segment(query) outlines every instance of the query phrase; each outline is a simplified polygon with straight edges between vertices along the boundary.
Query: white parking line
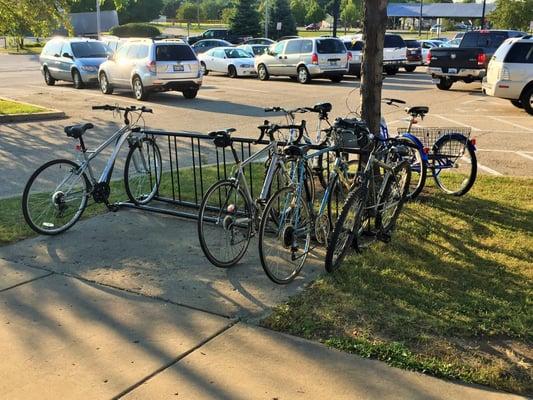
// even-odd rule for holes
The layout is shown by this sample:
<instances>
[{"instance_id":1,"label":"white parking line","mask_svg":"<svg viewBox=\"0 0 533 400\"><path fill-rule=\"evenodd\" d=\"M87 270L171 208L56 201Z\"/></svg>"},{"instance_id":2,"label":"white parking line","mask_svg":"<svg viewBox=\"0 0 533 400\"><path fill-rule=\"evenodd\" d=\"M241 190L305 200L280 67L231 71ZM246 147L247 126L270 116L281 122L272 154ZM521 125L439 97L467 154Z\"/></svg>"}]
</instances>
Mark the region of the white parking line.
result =
<instances>
[{"instance_id":1,"label":"white parking line","mask_svg":"<svg viewBox=\"0 0 533 400\"><path fill-rule=\"evenodd\" d=\"M243 91L254 92L266 94L272 93L270 92L261 90L245 88L241 87L228 86L222 85L216 85L216 88L219 89L228 89L238 91Z\"/></svg>"},{"instance_id":2,"label":"white parking line","mask_svg":"<svg viewBox=\"0 0 533 400\"><path fill-rule=\"evenodd\" d=\"M507 121L503 119L492 116L490 116L488 117L498 122L506 124L525 130L529 132L533 132L533 129L511 122Z\"/></svg>"},{"instance_id":3,"label":"white parking line","mask_svg":"<svg viewBox=\"0 0 533 400\"><path fill-rule=\"evenodd\" d=\"M496 176L503 176L503 174L497 171L486 166L481 164L478 161L477 165L479 169L484 170L484 171Z\"/></svg>"},{"instance_id":4,"label":"white parking line","mask_svg":"<svg viewBox=\"0 0 533 400\"><path fill-rule=\"evenodd\" d=\"M465 124L455 120L436 114L432 114L436 117L440 118L449 122L451 122L464 127L471 128L473 132L474 131L481 131L481 129L474 127L470 125Z\"/></svg>"},{"instance_id":5,"label":"white parking line","mask_svg":"<svg viewBox=\"0 0 533 400\"><path fill-rule=\"evenodd\" d=\"M515 153L521 156L530 160L533 160L533 156L529 155L524 152L520 151L518 151Z\"/></svg>"}]
</instances>

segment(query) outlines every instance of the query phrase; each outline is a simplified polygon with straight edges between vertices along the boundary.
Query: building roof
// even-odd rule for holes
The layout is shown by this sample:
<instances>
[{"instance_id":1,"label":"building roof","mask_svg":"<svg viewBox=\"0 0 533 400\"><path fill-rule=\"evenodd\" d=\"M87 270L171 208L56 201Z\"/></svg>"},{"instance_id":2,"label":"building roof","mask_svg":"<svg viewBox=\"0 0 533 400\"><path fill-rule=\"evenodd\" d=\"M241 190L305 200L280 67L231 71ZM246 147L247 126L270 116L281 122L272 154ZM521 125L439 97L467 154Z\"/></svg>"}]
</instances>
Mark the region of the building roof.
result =
<instances>
[{"instance_id":1,"label":"building roof","mask_svg":"<svg viewBox=\"0 0 533 400\"><path fill-rule=\"evenodd\" d=\"M422 5L422 18L480 18L482 15L482 11L483 5L479 3L431 3ZM420 16L420 3L389 3L387 10L389 17L416 17ZM486 4L486 9L485 13L488 14L495 9L495 4Z\"/></svg>"}]
</instances>

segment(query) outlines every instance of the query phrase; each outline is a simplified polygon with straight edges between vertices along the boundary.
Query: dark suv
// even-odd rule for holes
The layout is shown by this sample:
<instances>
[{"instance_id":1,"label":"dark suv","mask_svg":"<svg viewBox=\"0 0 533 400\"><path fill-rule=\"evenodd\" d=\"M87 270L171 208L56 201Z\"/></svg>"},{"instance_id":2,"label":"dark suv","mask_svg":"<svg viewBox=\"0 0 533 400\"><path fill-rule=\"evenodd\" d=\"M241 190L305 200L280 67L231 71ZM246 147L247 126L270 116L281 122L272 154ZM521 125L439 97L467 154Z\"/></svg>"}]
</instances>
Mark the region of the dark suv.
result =
<instances>
[{"instance_id":1,"label":"dark suv","mask_svg":"<svg viewBox=\"0 0 533 400\"><path fill-rule=\"evenodd\" d=\"M192 45L193 44L201 40L209 39L213 39L224 40L229 42L233 44L239 44L252 37L238 36L233 34L227 29L220 29L210 29L197 36L192 36L188 38L188 43Z\"/></svg>"}]
</instances>

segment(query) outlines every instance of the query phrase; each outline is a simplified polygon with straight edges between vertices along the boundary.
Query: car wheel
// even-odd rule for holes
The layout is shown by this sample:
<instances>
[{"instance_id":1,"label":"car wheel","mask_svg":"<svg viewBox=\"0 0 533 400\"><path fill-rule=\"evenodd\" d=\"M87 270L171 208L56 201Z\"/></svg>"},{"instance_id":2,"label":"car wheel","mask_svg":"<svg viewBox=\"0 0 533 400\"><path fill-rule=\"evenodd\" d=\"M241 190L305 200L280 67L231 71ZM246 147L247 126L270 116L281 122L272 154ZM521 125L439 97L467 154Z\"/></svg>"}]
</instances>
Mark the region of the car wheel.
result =
<instances>
[{"instance_id":1,"label":"car wheel","mask_svg":"<svg viewBox=\"0 0 533 400\"><path fill-rule=\"evenodd\" d=\"M198 91L197 89L187 89L182 92L183 96L187 99L192 99L196 98Z\"/></svg>"},{"instance_id":2,"label":"car wheel","mask_svg":"<svg viewBox=\"0 0 533 400\"><path fill-rule=\"evenodd\" d=\"M54 85L56 81L51 75L48 69L49 68L44 68L44 77L45 83L49 86L50 86Z\"/></svg>"},{"instance_id":3,"label":"car wheel","mask_svg":"<svg viewBox=\"0 0 533 400\"><path fill-rule=\"evenodd\" d=\"M311 80L311 78L308 71L306 67L302 66L300 67L299 67L297 71L298 73L297 78L299 83L304 84L306 84L310 82Z\"/></svg>"},{"instance_id":4,"label":"car wheel","mask_svg":"<svg viewBox=\"0 0 533 400\"><path fill-rule=\"evenodd\" d=\"M511 104L516 107L522 109L523 109L523 106L521 101L519 100L510 100Z\"/></svg>"},{"instance_id":5,"label":"car wheel","mask_svg":"<svg viewBox=\"0 0 533 400\"><path fill-rule=\"evenodd\" d=\"M336 76L330 77L330 80L335 83L338 83L342 81L343 77L341 74L340 76Z\"/></svg>"},{"instance_id":6,"label":"car wheel","mask_svg":"<svg viewBox=\"0 0 533 400\"><path fill-rule=\"evenodd\" d=\"M448 90L452 87L453 83L453 81L449 79L445 78L440 78L439 84L438 82L437 85L436 85L438 89L443 90Z\"/></svg>"},{"instance_id":7,"label":"car wheel","mask_svg":"<svg viewBox=\"0 0 533 400\"><path fill-rule=\"evenodd\" d=\"M404 68L406 72L414 72L416 70L416 66L405 66Z\"/></svg>"},{"instance_id":8,"label":"car wheel","mask_svg":"<svg viewBox=\"0 0 533 400\"><path fill-rule=\"evenodd\" d=\"M231 78L237 78L237 71L235 67L236 66L230 65L228 68L228 76Z\"/></svg>"},{"instance_id":9,"label":"car wheel","mask_svg":"<svg viewBox=\"0 0 533 400\"><path fill-rule=\"evenodd\" d=\"M109 83L108 79L105 73L106 72L101 72L99 78L100 88L103 94L111 94L113 93L113 89Z\"/></svg>"},{"instance_id":10,"label":"car wheel","mask_svg":"<svg viewBox=\"0 0 533 400\"><path fill-rule=\"evenodd\" d=\"M520 99L522 105L524 109L528 114L533 115L533 86L530 86L530 87L523 91L523 92Z\"/></svg>"},{"instance_id":11,"label":"car wheel","mask_svg":"<svg viewBox=\"0 0 533 400\"><path fill-rule=\"evenodd\" d=\"M265 65L264 64L260 64L258 67L258 78L263 81L265 81L269 79L269 74L267 69Z\"/></svg>"},{"instance_id":12,"label":"car wheel","mask_svg":"<svg viewBox=\"0 0 533 400\"><path fill-rule=\"evenodd\" d=\"M386 68L385 71L387 74L388 75L396 75L398 73L399 69L398 67L388 67L390 68Z\"/></svg>"},{"instance_id":13,"label":"car wheel","mask_svg":"<svg viewBox=\"0 0 533 400\"><path fill-rule=\"evenodd\" d=\"M78 70L74 69L72 73L72 77L74 86L76 89L82 89L84 86L84 84L82 80L81 75Z\"/></svg>"},{"instance_id":14,"label":"car wheel","mask_svg":"<svg viewBox=\"0 0 533 400\"><path fill-rule=\"evenodd\" d=\"M209 72L206 67L206 64L203 62L201 62L201 67L203 75L206 76L210 73Z\"/></svg>"},{"instance_id":15,"label":"car wheel","mask_svg":"<svg viewBox=\"0 0 533 400\"><path fill-rule=\"evenodd\" d=\"M135 76L132 83L133 85L133 89L134 95L137 100L146 100L148 97L148 93L145 89L143 84L142 81L139 76Z\"/></svg>"}]
</instances>

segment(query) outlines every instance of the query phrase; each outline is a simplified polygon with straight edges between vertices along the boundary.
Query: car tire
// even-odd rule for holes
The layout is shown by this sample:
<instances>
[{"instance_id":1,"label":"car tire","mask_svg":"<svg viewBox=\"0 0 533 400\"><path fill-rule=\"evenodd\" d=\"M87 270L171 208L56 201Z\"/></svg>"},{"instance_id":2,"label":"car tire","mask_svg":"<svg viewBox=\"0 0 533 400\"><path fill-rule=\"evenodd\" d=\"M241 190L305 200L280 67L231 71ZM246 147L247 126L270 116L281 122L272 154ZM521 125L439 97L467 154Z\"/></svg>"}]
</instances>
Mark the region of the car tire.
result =
<instances>
[{"instance_id":1,"label":"car tire","mask_svg":"<svg viewBox=\"0 0 533 400\"><path fill-rule=\"evenodd\" d=\"M330 80L334 83L339 83L343 80L343 76L341 75L337 76L330 77Z\"/></svg>"},{"instance_id":2,"label":"car tire","mask_svg":"<svg viewBox=\"0 0 533 400\"><path fill-rule=\"evenodd\" d=\"M183 90L182 95L187 99L192 99L196 98L198 91L197 89L185 89L187 90Z\"/></svg>"},{"instance_id":3,"label":"car tire","mask_svg":"<svg viewBox=\"0 0 533 400\"><path fill-rule=\"evenodd\" d=\"M533 115L533 103L532 105L533 99L533 86L530 86L524 90L520 98L520 100L524 109L528 114Z\"/></svg>"},{"instance_id":4,"label":"car tire","mask_svg":"<svg viewBox=\"0 0 533 400\"><path fill-rule=\"evenodd\" d=\"M77 69L74 69L72 72L72 76L74 87L77 89L82 89L84 86L84 84L82 80L81 75Z\"/></svg>"},{"instance_id":5,"label":"car tire","mask_svg":"<svg viewBox=\"0 0 533 400\"><path fill-rule=\"evenodd\" d=\"M440 78L439 84L438 82L437 85L436 85L438 89L443 90L448 90L452 87L453 83L453 81L449 79L445 78Z\"/></svg>"},{"instance_id":6,"label":"car tire","mask_svg":"<svg viewBox=\"0 0 533 400\"><path fill-rule=\"evenodd\" d=\"M399 69L398 67L389 67L384 69L387 75L396 75L398 73Z\"/></svg>"},{"instance_id":7,"label":"car tire","mask_svg":"<svg viewBox=\"0 0 533 400\"><path fill-rule=\"evenodd\" d=\"M297 70L298 73L297 78L298 82L302 84L307 84L311 82L311 78L307 69L305 66L300 66Z\"/></svg>"},{"instance_id":8,"label":"car tire","mask_svg":"<svg viewBox=\"0 0 533 400\"><path fill-rule=\"evenodd\" d=\"M258 78L263 81L264 81L268 80L270 76L266 67L264 64L260 64L257 69L258 74Z\"/></svg>"},{"instance_id":9,"label":"car tire","mask_svg":"<svg viewBox=\"0 0 533 400\"><path fill-rule=\"evenodd\" d=\"M238 76L237 71L235 67L236 66L230 65L228 68L228 76L231 78L237 78Z\"/></svg>"},{"instance_id":10,"label":"car tire","mask_svg":"<svg viewBox=\"0 0 533 400\"><path fill-rule=\"evenodd\" d=\"M100 88L103 94L111 94L113 93L113 89L109 82L109 81L105 72L101 72L99 76L99 80Z\"/></svg>"},{"instance_id":11,"label":"car tire","mask_svg":"<svg viewBox=\"0 0 533 400\"><path fill-rule=\"evenodd\" d=\"M404 68L406 72L414 72L416 70L416 66L405 66Z\"/></svg>"},{"instance_id":12,"label":"car tire","mask_svg":"<svg viewBox=\"0 0 533 400\"><path fill-rule=\"evenodd\" d=\"M145 100L148 98L148 91L145 89L141 79L139 76L135 75L132 80L133 92L136 99L140 101Z\"/></svg>"},{"instance_id":13,"label":"car tire","mask_svg":"<svg viewBox=\"0 0 533 400\"><path fill-rule=\"evenodd\" d=\"M209 74L209 70L207 70L206 65L204 62L201 62L201 68L203 72L203 75L206 76Z\"/></svg>"},{"instance_id":14,"label":"car tire","mask_svg":"<svg viewBox=\"0 0 533 400\"><path fill-rule=\"evenodd\" d=\"M53 86L54 85L56 81L51 75L49 70L45 67L43 71L45 83L49 86Z\"/></svg>"},{"instance_id":15,"label":"car tire","mask_svg":"<svg viewBox=\"0 0 533 400\"><path fill-rule=\"evenodd\" d=\"M511 104L516 107L522 109L523 109L523 106L521 100L510 100Z\"/></svg>"}]
</instances>

